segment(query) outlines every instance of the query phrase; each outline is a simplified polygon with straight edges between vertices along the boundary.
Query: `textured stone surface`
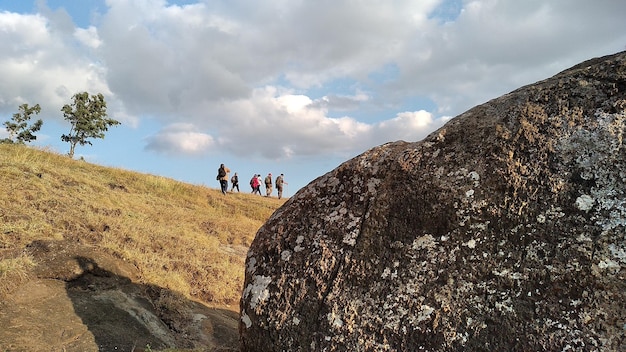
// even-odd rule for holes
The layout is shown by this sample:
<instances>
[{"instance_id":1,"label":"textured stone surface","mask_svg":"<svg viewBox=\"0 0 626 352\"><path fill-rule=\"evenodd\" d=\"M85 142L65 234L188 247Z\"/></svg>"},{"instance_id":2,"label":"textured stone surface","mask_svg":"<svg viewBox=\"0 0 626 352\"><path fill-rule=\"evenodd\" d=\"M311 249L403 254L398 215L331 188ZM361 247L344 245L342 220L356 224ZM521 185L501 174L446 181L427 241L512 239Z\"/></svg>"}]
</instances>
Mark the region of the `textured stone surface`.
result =
<instances>
[{"instance_id":1,"label":"textured stone surface","mask_svg":"<svg viewBox=\"0 0 626 352\"><path fill-rule=\"evenodd\" d=\"M259 231L249 251L241 307L240 331L243 351L620 351L626 350L626 146L622 143L626 128L626 52L590 60L546 80L522 88L467 111L419 143L394 142L371 149L312 182L275 213Z\"/></svg>"}]
</instances>

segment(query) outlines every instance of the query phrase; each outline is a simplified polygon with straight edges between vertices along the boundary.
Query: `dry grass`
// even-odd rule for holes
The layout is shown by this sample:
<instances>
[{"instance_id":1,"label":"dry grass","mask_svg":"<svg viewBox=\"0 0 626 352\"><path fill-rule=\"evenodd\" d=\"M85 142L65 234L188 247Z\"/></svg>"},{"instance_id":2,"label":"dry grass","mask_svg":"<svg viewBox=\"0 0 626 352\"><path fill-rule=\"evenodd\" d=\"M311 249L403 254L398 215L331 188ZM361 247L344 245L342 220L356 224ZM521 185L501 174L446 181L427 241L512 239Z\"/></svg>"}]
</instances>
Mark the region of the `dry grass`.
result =
<instances>
[{"instance_id":1,"label":"dry grass","mask_svg":"<svg viewBox=\"0 0 626 352\"><path fill-rule=\"evenodd\" d=\"M31 257L21 253L17 258L11 258L3 260L0 260L0 297L8 293L13 286L23 283L30 278L29 270L34 264Z\"/></svg>"},{"instance_id":2,"label":"dry grass","mask_svg":"<svg viewBox=\"0 0 626 352\"><path fill-rule=\"evenodd\" d=\"M285 200L241 194L222 195L219 190L184 183L161 177L94 165L50 152L19 145L0 144L0 180L3 190L0 194L0 294L8 291L26 277L27 268L33 264L31 259L23 256L17 259L2 259L2 251L20 250L34 240L49 239L63 239L78 240L100 248L134 264L140 271L140 282L166 288L211 304L233 305L238 302L243 281L245 253L257 230Z\"/></svg>"}]
</instances>

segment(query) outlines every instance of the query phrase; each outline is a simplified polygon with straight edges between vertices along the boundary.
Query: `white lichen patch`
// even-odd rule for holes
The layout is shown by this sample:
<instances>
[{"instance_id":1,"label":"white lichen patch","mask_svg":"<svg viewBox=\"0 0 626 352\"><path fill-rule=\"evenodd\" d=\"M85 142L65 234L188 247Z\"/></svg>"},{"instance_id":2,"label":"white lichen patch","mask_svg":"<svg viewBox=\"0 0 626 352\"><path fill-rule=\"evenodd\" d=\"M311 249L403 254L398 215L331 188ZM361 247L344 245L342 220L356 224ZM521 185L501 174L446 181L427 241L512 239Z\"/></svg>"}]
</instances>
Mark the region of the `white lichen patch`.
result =
<instances>
[{"instance_id":1,"label":"white lichen patch","mask_svg":"<svg viewBox=\"0 0 626 352\"><path fill-rule=\"evenodd\" d=\"M244 310L241 315L241 321L245 324L246 328L250 328L252 326L252 322L250 318L246 313Z\"/></svg>"},{"instance_id":2,"label":"white lichen patch","mask_svg":"<svg viewBox=\"0 0 626 352\"><path fill-rule=\"evenodd\" d=\"M255 257L250 257L248 260L246 271L251 274L254 273L256 270L256 261Z\"/></svg>"},{"instance_id":3,"label":"white lichen patch","mask_svg":"<svg viewBox=\"0 0 626 352\"><path fill-rule=\"evenodd\" d=\"M344 325L343 320L342 320L340 315L339 315L334 312L332 312L327 314L327 318L330 325L335 328L340 328Z\"/></svg>"},{"instance_id":4,"label":"white lichen patch","mask_svg":"<svg viewBox=\"0 0 626 352\"><path fill-rule=\"evenodd\" d=\"M451 178L455 178L458 180L463 180L468 174L468 170L464 168L460 168L460 169L454 172L450 172L446 175Z\"/></svg>"},{"instance_id":5,"label":"white lichen patch","mask_svg":"<svg viewBox=\"0 0 626 352\"><path fill-rule=\"evenodd\" d=\"M281 259L284 261L289 261L290 257L291 259L292 252L289 250L285 250L281 252Z\"/></svg>"},{"instance_id":6,"label":"white lichen patch","mask_svg":"<svg viewBox=\"0 0 626 352\"><path fill-rule=\"evenodd\" d=\"M469 178L474 181L479 181L480 179L480 175L475 171L470 171L472 172L468 173L468 178Z\"/></svg>"},{"instance_id":7,"label":"white lichen patch","mask_svg":"<svg viewBox=\"0 0 626 352\"><path fill-rule=\"evenodd\" d=\"M622 263L626 263L626 249L617 247L615 244L612 244L608 246L609 251L613 257Z\"/></svg>"},{"instance_id":8,"label":"white lichen patch","mask_svg":"<svg viewBox=\"0 0 626 352\"><path fill-rule=\"evenodd\" d=\"M429 234L427 234L417 238L413 241L411 249L415 250L426 249L431 249L435 247L436 246L436 242L433 236Z\"/></svg>"},{"instance_id":9,"label":"white lichen patch","mask_svg":"<svg viewBox=\"0 0 626 352\"><path fill-rule=\"evenodd\" d=\"M339 208L334 210L327 216L326 221L330 223L333 223L341 221L344 219L348 211L344 203L340 204Z\"/></svg>"},{"instance_id":10,"label":"white lichen patch","mask_svg":"<svg viewBox=\"0 0 626 352\"><path fill-rule=\"evenodd\" d=\"M547 221L552 220L556 220L564 217L566 215L565 214L560 207L557 207L551 206L550 209L546 210L544 214L539 214L537 217L537 222L540 223L544 223Z\"/></svg>"},{"instance_id":11,"label":"white lichen patch","mask_svg":"<svg viewBox=\"0 0 626 352\"><path fill-rule=\"evenodd\" d=\"M626 116L623 112L614 114L597 111L595 116L597 124L584 129L577 130L561 141L559 148L566 162L574 162L579 171L580 179L593 181L594 186L576 199L575 206L579 209L587 212L594 211L594 221L605 231L613 231L626 226L626 204L623 198L624 186L624 179L623 170L616 166L616 162L623 160L624 147L622 139L623 132L626 128Z\"/></svg>"},{"instance_id":12,"label":"white lichen patch","mask_svg":"<svg viewBox=\"0 0 626 352\"><path fill-rule=\"evenodd\" d=\"M519 280L528 278L523 274L519 272L514 272L508 269L504 269L500 271L496 270L493 270L492 273L497 276L504 277L514 280Z\"/></svg>"},{"instance_id":13,"label":"white lichen patch","mask_svg":"<svg viewBox=\"0 0 626 352\"><path fill-rule=\"evenodd\" d=\"M576 307L582 304L582 301L578 299L576 300L572 300L570 303L570 305Z\"/></svg>"},{"instance_id":14,"label":"white lichen patch","mask_svg":"<svg viewBox=\"0 0 626 352\"><path fill-rule=\"evenodd\" d=\"M342 242L351 246L354 246L359 235L360 228L359 227L360 221L360 217L355 217L351 214L349 214L350 222L346 226L346 231L348 231L344 236Z\"/></svg>"},{"instance_id":15,"label":"white lichen patch","mask_svg":"<svg viewBox=\"0 0 626 352\"><path fill-rule=\"evenodd\" d=\"M434 308L427 305L421 305L420 311L419 312L417 316L417 321L418 323L429 319L431 315L435 310Z\"/></svg>"},{"instance_id":16,"label":"white lichen patch","mask_svg":"<svg viewBox=\"0 0 626 352\"><path fill-rule=\"evenodd\" d=\"M580 195L576 200L575 204L577 208L583 211L588 211L592 209L594 203L594 199L591 196L587 195Z\"/></svg>"},{"instance_id":17,"label":"white lichen patch","mask_svg":"<svg viewBox=\"0 0 626 352\"><path fill-rule=\"evenodd\" d=\"M620 266L617 262L610 259L606 259L604 260L603 260L598 263L598 267L603 270L619 270Z\"/></svg>"},{"instance_id":18,"label":"white lichen patch","mask_svg":"<svg viewBox=\"0 0 626 352\"><path fill-rule=\"evenodd\" d=\"M382 181L380 179L372 178L373 179L369 179L367 183L367 190L369 194L375 194L378 188Z\"/></svg>"},{"instance_id":19,"label":"white lichen patch","mask_svg":"<svg viewBox=\"0 0 626 352\"><path fill-rule=\"evenodd\" d=\"M472 249L476 248L477 242L475 239L472 239L464 243L463 244L463 245L471 249Z\"/></svg>"},{"instance_id":20,"label":"white lichen patch","mask_svg":"<svg viewBox=\"0 0 626 352\"><path fill-rule=\"evenodd\" d=\"M507 299L501 302L496 302L495 304L495 308L501 312L506 313L515 313L510 296Z\"/></svg>"},{"instance_id":21,"label":"white lichen patch","mask_svg":"<svg viewBox=\"0 0 626 352\"><path fill-rule=\"evenodd\" d=\"M300 235L299 235L296 240L296 245L294 248L294 252L299 252L303 250L304 250L304 247L302 245L302 244L304 240L304 236Z\"/></svg>"},{"instance_id":22,"label":"white lichen patch","mask_svg":"<svg viewBox=\"0 0 626 352\"><path fill-rule=\"evenodd\" d=\"M244 298L248 298L250 295L250 308L254 309L258 305L264 302L269 296L269 291L267 288L271 281L272 281L271 277L259 275L255 275L253 278L252 283L248 284L243 293Z\"/></svg>"},{"instance_id":23,"label":"white lichen patch","mask_svg":"<svg viewBox=\"0 0 626 352\"><path fill-rule=\"evenodd\" d=\"M476 230L480 230L484 231L487 230L488 226L490 223L490 221L487 221L483 223L475 223L471 225L470 224L470 228Z\"/></svg>"},{"instance_id":24,"label":"white lichen patch","mask_svg":"<svg viewBox=\"0 0 626 352\"><path fill-rule=\"evenodd\" d=\"M392 269L390 268L385 268L382 273L381 276L383 279L387 279L389 278L393 279L397 278L398 272L397 270L392 271Z\"/></svg>"},{"instance_id":25,"label":"white lichen patch","mask_svg":"<svg viewBox=\"0 0 626 352\"><path fill-rule=\"evenodd\" d=\"M466 191L466 197L473 197L473 196L475 192L473 189L469 189L471 190Z\"/></svg>"},{"instance_id":26,"label":"white lichen patch","mask_svg":"<svg viewBox=\"0 0 626 352\"><path fill-rule=\"evenodd\" d=\"M358 232L354 231L344 235L342 242L350 246L355 246L356 242L356 238L358 237Z\"/></svg>"}]
</instances>

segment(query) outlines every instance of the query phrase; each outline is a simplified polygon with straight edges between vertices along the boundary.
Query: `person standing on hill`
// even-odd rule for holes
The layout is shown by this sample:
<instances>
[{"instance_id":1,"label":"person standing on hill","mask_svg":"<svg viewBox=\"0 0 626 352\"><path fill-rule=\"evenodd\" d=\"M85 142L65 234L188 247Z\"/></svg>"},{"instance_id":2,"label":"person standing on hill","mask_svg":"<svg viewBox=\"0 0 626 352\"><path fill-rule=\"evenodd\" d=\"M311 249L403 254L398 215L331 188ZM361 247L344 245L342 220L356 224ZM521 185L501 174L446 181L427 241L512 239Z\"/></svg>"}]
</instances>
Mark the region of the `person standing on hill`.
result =
<instances>
[{"instance_id":1,"label":"person standing on hill","mask_svg":"<svg viewBox=\"0 0 626 352\"><path fill-rule=\"evenodd\" d=\"M233 192L235 188L240 192L239 186L238 173L237 175L236 171L231 179L231 180L232 185L231 192Z\"/></svg>"},{"instance_id":2,"label":"person standing on hill","mask_svg":"<svg viewBox=\"0 0 626 352\"><path fill-rule=\"evenodd\" d=\"M251 178L249 183L251 187L252 190L251 193L254 193L255 190L254 183L255 185L256 175L255 173L252 178Z\"/></svg>"},{"instance_id":3,"label":"person standing on hill","mask_svg":"<svg viewBox=\"0 0 626 352\"><path fill-rule=\"evenodd\" d=\"M221 164L218 170L217 180L220 182L221 190L223 194L227 194L226 193L228 189L228 182L229 178L228 175L230 171L229 167L228 169L224 164Z\"/></svg>"},{"instance_id":4,"label":"person standing on hill","mask_svg":"<svg viewBox=\"0 0 626 352\"><path fill-rule=\"evenodd\" d=\"M265 177L264 184L265 182L266 192L266 197L268 197L271 195L272 191L272 174L270 173Z\"/></svg>"},{"instance_id":5,"label":"person standing on hill","mask_svg":"<svg viewBox=\"0 0 626 352\"><path fill-rule=\"evenodd\" d=\"M257 187L257 191L260 196L262 195L260 188L263 182L261 175L262 174L257 174L257 182L258 180Z\"/></svg>"},{"instance_id":6,"label":"person standing on hill","mask_svg":"<svg viewBox=\"0 0 626 352\"><path fill-rule=\"evenodd\" d=\"M250 184L252 188L252 194L256 194L258 191L259 195L261 195L260 188L260 182L259 177L256 173L250 181Z\"/></svg>"},{"instance_id":7,"label":"person standing on hill","mask_svg":"<svg viewBox=\"0 0 626 352\"><path fill-rule=\"evenodd\" d=\"M276 179L275 181L275 185L278 193L278 199L280 199L282 198L283 188L283 184L288 184L288 183L284 181L284 174L281 173Z\"/></svg>"}]
</instances>

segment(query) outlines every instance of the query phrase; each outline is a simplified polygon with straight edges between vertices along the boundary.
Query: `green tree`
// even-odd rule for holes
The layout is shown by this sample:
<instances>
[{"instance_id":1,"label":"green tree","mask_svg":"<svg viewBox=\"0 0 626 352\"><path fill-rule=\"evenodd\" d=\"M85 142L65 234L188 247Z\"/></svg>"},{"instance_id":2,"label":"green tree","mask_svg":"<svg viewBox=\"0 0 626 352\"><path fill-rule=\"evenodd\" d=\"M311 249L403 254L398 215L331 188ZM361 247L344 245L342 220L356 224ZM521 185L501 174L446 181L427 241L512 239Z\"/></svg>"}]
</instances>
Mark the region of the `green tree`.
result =
<instances>
[{"instance_id":1,"label":"green tree","mask_svg":"<svg viewBox=\"0 0 626 352\"><path fill-rule=\"evenodd\" d=\"M23 104L18 107L18 113L13 114L11 121L4 122L4 125L9 133L9 138L4 139L0 142L11 143L19 143L24 144L37 139L34 133L40 130L43 124L41 119L37 120L36 122L29 126L28 123L33 114L39 114L41 111L39 104L29 108L28 104Z\"/></svg>"},{"instance_id":2,"label":"green tree","mask_svg":"<svg viewBox=\"0 0 626 352\"><path fill-rule=\"evenodd\" d=\"M108 127L120 124L120 122L113 119L107 118L106 107L106 103L102 94L90 95L86 92L76 94L72 97L73 101L72 105L65 104L61 110L65 119L71 123L71 128L69 134L60 136L62 141L70 143L70 150L68 154L72 159L77 144L83 145L87 144L92 145L88 138L99 138L103 139Z\"/></svg>"}]
</instances>

